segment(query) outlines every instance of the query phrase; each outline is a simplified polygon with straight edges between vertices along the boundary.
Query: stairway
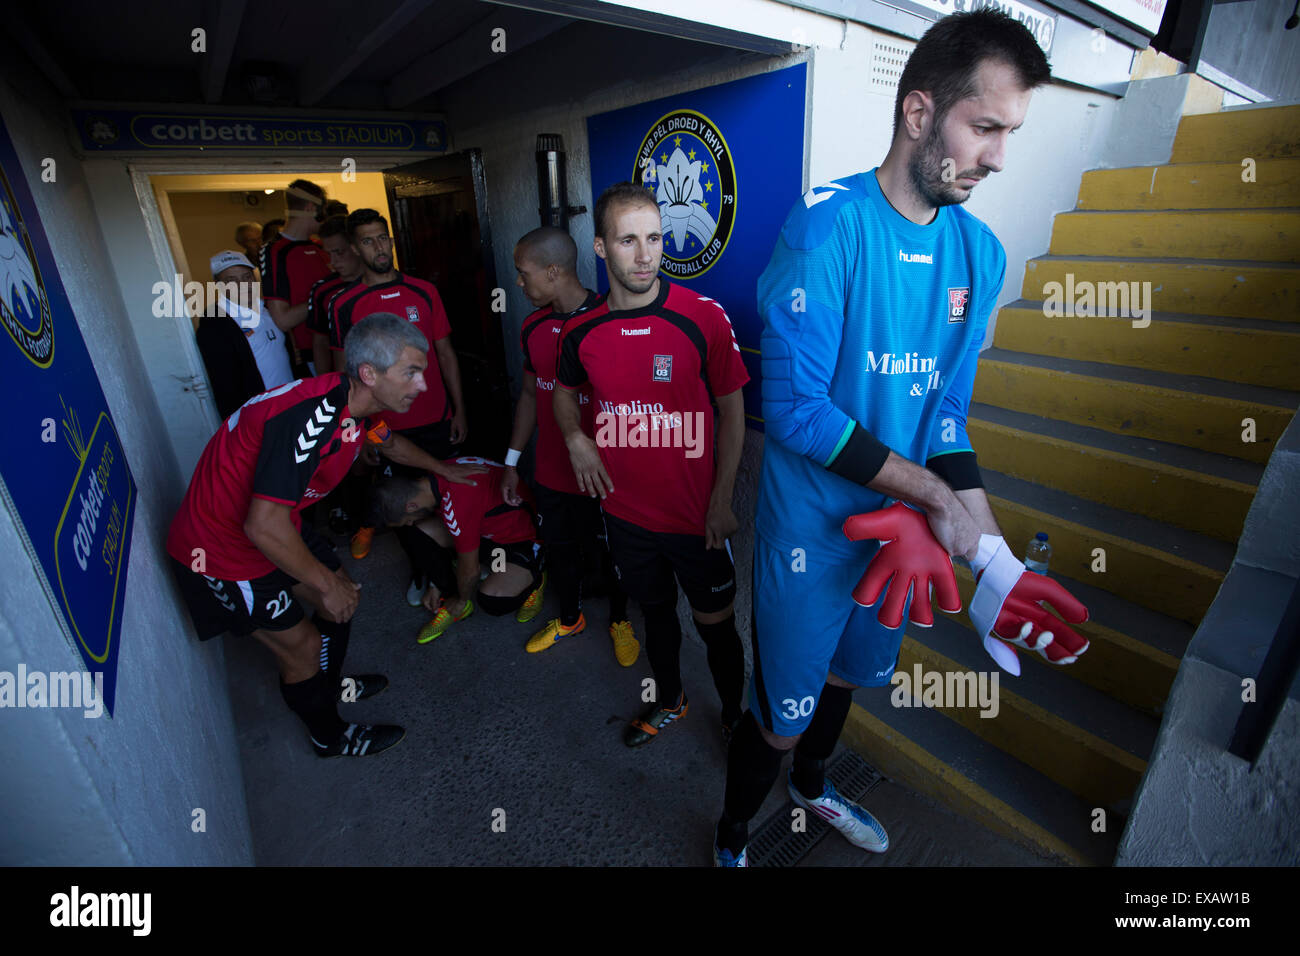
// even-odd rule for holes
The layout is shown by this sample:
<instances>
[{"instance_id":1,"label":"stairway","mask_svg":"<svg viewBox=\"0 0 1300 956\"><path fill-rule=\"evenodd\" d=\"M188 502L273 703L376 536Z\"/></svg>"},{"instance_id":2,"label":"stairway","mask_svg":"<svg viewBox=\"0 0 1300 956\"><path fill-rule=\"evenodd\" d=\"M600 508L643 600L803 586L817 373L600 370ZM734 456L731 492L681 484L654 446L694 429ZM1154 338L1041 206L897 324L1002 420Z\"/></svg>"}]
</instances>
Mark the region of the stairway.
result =
<instances>
[{"instance_id":1,"label":"stairway","mask_svg":"<svg viewBox=\"0 0 1300 956\"><path fill-rule=\"evenodd\" d=\"M1000 708L996 718L981 717L977 708L894 707L885 694L864 695L846 727L846 739L885 773L1062 862L1109 865L1159 727L1163 706L1187 643L1222 582L1265 463L1300 399L1300 106L1192 115L1181 120L1169 165L1087 172L1074 210L1056 217L1049 254L1027 262L1020 299L1000 310L993 347L983 352L968 428L1000 526L1018 556L1039 530L1050 535L1052 575L1089 606L1092 620L1079 628L1092 645L1076 664L1058 668L1024 652L1021 678L1000 674ZM903 673L995 670L962 614L906 633L897 667ZM1080 291L1120 282L1150 283L1149 317L1063 315L1065 301L1083 304ZM958 571L966 607L975 588L969 574Z\"/></svg>"}]
</instances>

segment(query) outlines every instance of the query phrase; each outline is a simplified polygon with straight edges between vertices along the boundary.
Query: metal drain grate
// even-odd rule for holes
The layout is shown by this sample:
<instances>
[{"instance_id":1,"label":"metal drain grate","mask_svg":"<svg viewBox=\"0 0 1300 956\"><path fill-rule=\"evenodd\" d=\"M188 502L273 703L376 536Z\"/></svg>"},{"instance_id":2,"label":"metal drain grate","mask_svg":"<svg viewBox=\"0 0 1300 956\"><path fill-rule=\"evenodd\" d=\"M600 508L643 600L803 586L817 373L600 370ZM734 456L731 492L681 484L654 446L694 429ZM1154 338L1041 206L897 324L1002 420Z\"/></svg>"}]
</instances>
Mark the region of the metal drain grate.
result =
<instances>
[{"instance_id":1,"label":"metal drain grate","mask_svg":"<svg viewBox=\"0 0 1300 956\"><path fill-rule=\"evenodd\" d=\"M792 800L788 802L767 820L751 835L748 848L751 865L757 867L791 867L797 865L832 828L815 814L807 813L807 828L802 832L792 832L792 811L796 808ZM826 774L845 798L860 803L884 777L855 752L846 748L827 763Z\"/></svg>"}]
</instances>

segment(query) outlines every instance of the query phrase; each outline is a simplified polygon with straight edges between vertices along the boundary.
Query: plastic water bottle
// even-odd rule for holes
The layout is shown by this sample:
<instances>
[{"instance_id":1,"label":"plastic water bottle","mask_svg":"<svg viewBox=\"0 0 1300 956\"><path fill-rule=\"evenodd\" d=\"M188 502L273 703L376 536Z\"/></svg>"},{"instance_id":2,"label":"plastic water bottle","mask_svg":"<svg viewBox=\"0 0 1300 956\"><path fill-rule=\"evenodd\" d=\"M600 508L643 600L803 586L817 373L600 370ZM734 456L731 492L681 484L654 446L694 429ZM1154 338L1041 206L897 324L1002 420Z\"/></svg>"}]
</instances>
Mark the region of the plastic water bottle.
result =
<instances>
[{"instance_id":1,"label":"plastic water bottle","mask_svg":"<svg viewBox=\"0 0 1300 956\"><path fill-rule=\"evenodd\" d=\"M1029 570L1042 575L1046 575L1051 554L1051 548L1048 542L1048 535L1040 531L1029 543L1025 554L1024 563Z\"/></svg>"}]
</instances>

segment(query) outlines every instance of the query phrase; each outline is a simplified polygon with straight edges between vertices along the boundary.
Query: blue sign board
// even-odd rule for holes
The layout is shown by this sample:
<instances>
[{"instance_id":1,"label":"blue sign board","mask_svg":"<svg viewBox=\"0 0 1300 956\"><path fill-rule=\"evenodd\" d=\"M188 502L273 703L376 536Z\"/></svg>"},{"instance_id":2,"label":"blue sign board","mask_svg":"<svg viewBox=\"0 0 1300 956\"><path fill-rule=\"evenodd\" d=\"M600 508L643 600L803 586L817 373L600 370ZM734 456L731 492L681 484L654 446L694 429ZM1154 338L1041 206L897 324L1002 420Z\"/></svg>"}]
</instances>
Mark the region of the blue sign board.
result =
<instances>
[{"instance_id":1,"label":"blue sign board","mask_svg":"<svg viewBox=\"0 0 1300 956\"><path fill-rule=\"evenodd\" d=\"M0 446L0 490L18 520L27 551L89 672L103 674L104 706L113 713L121 623L136 493L134 481L91 359L73 313L23 171L4 123L0 120L0 324L0 369L10 401L8 434Z\"/></svg>"},{"instance_id":2,"label":"blue sign board","mask_svg":"<svg viewBox=\"0 0 1300 956\"><path fill-rule=\"evenodd\" d=\"M83 146L89 152L117 151L134 152L252 151L289 150L302 152L379 153L405 152L442 153L448 148L446 123L440 120L355 117L270 116L255 114L218 114L164 110L76 109L71 112Z\"/></svg>"},{"instance_id":3,"label":"blue sign board","mask_svg":"<svg viewBox=\"0 0 1300 956\"><path fill-rule=\"evenodd\" d=\"M756 281L769 260L783 221L802 190L806 65L800 65L595 116L587 120L593 197L617 181L639 182L654 191L661 210L663 234L662 274L720 302L729 314L752 380L745 390L747 415L752 423L761 423L758 349L762 328L756 301ZM609 287L602 268L601 289Z\"/></svg>"}]
</instances>

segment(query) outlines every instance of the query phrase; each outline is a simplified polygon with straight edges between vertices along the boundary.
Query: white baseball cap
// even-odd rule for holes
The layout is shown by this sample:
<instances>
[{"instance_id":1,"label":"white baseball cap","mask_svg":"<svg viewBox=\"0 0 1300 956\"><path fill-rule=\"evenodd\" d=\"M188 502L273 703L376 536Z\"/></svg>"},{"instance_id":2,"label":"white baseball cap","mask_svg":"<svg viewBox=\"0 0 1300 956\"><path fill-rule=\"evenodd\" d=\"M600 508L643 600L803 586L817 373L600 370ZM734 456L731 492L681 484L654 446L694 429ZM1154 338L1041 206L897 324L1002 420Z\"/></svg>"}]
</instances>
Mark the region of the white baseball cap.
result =
<instances>
[{"instance_id":1,"label":"white baseball cap","mask_svg":"<svg viewBox=\"0 0 1300 956\"><path fill-rule=\"evenodd\" d=\"M244 253L230 250L225 250L214 255L210 261L211 272L214 278L227 269L234 266L243 266L253 270L253 266Z\"/></svg>"}]
</instances>

